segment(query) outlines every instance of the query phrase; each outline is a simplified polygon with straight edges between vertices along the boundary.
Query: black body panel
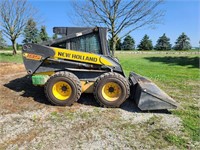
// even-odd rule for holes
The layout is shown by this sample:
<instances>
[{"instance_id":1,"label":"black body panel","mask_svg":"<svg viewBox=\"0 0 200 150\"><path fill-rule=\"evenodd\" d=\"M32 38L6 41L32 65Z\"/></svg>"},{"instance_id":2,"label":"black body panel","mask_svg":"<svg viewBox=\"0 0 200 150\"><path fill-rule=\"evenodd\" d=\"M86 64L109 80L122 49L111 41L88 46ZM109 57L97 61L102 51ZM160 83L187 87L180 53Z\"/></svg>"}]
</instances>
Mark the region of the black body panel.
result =
<instances>
[{"instance_id":1,"label":"black body panel","mask_svg":"<svg viewBox=\"0 0 200 150\"><path fill-rule=\"evenodd\" d=\"M23 57L23 61L26 69L28 73L28 74L32 74L39 68L46 58L50 57L55 55L55 53L50 47L38 45L39 44L25 44L27 45L23 45L22 51ZM37 56L41 56L40 60L28 59L26 56L26 54L32 54Z\"/></svg>"}]
</instances>

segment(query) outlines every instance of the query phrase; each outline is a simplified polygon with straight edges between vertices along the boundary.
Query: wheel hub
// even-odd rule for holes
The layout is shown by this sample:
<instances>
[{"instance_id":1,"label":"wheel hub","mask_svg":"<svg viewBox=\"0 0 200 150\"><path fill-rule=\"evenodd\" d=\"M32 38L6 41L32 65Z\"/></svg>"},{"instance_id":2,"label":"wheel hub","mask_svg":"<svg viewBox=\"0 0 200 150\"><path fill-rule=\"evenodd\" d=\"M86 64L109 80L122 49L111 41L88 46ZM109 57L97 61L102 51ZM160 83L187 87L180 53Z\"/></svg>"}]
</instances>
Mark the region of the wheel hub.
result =
<instances>
[{"instance_id":1,"label":"wheel hub","mask_svg":"<svg viewBox=\"0 0 200 150\"><path fill-rule=\"evenodd\" d=\"M53 85L52 90L53 95L59 100L66 100L70 97L72 93L72 89L71 87L67 82L63 81L58 81L60 82L57 82Z\"/></svg>"},{"instance_id":2,"label":"wheel hub","mask_svg":"<svg viewBox=\"0 0 200 150\"><path fill-rule=\"evenodd\" d=\"M67 87L63 85L61 88L63 92L66 92L67 91Z\"/></svg>"},{"instance_id":3,"label":"wheel hub","mask_svg":"<svg viewBox=\"0 0 200 150\"><path fill-rule=\"evenodd\" d=\"M108 91L111 93L113 93L115 89L113 88L115 87L109 87Z\"/></svg>"},{"instance_id":4,"label":"wheel hub","mask_svg":"<svg viewBox=\"0 0 200 150\"><path fill-rule=\"evenodd\" d=\"M105 84L102 89L102 96L108 101L114 101L118 99L121 95L122 91L121 87L116 83L114 82L109 82Z\"/></svg>"}]
</instances>

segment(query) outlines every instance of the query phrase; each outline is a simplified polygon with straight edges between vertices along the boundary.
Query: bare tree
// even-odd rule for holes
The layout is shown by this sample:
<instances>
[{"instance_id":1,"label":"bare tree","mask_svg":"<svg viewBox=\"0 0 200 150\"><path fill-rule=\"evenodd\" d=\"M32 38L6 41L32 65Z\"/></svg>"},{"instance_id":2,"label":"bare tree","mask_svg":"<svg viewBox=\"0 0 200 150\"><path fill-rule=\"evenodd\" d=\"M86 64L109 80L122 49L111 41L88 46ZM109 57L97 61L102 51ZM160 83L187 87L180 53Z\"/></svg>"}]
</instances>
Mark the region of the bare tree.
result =
<instances>
[{"instance_id":1,"label":"bare tree","mask_svg":"<svg viewBox=\"0 0 200 150\"><path fill-rule=\"evenodd\" d=\"M117 40L120 39L131 33L133 31L137 29L147 25L151 26L160 23L160 21L163 15L163 11L159 9L159 5L164 1L162 0L93 0L77 1L79 0L72 2L72 5L75 11L75 13L79 18L79 22L82 22L87 25L92 26L98 26L106 25L109 30L112 45L111 50L112 48L115 52ZM121 36L121 34L123 30L123 34ZM120 35L120 38L116 37Z\"/></svg>"},{"instance_id":2,"label":"bare tree","mask_svg":"<svg viewBox=\"0 0 200 150\"><path fill-rule=\"evenodd\" d=\"M16 39L20 36L23 31L24 27L25 27L28 20L28 19L33 18L37 13L37 11L26 1L28 0L1 0L0 5L0 27L3 32L4 35L11 40L13 48L13 54L14 56L17 52L17 46Z\"/></svg>"}]
</instances>

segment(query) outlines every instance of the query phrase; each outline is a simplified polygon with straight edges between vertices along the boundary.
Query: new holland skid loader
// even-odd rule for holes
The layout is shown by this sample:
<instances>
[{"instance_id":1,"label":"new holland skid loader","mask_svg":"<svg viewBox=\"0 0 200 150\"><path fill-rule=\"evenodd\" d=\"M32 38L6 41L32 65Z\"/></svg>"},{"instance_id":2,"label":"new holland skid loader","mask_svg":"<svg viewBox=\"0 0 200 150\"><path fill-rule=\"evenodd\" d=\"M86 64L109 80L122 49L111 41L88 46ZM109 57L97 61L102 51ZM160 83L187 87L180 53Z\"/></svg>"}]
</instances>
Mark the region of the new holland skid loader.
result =
<instances>
[{"instance_id":1,"label":"new holland skid loader","mask_svg":"<svg viewBox=\"0 0 200 150\"><path fill-rule=\"evenodd\" d=\"M132 99L141 110L175 109L177 107L175 101L149 80L135 73L131 72L129 78L126 77L122 68L118 60L110 55L107 40L107 29L100 27L89 28L67 27L54 27L53 29L54 33L61 35L63 37L40 44L25 44L22 51L23 59L25 67L29 75L32 75L32 83L35 85L44 86L44 90L47 98L53 105L69 106L79 99L82 93L93 93L95 98L101 106L108 107L118 107L128 98Z\"/></svg>"}]
</instances>

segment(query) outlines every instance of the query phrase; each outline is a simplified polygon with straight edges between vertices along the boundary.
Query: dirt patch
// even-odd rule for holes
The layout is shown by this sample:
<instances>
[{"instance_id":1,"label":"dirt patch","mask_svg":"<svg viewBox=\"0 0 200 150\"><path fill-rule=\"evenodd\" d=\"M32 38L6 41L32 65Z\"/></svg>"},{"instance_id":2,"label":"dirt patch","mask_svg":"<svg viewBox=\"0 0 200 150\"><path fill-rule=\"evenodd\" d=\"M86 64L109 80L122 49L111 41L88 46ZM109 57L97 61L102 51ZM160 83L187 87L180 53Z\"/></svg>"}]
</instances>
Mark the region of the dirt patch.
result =
<instances>
[{"instance_id":1,"label":"dirt patch","mask_svg":"<svg viewBox=\"0 0 200 150\"><path fill-rule=\"evenodd\" d=\"M9 76L11 76L17 73L18 74L23 72L24 74L25 70L24 66L23 64L13 63L0 63L0 77L4 76L9 78Z\"/></svg>"},{"instance_id":2,"label":"dirt patch","mask_svg":"<svg viewBox=\"0 0 200 150\"><path fill-rule=\"evenodd\" d=\"M134 103L130 101L126 101L121 108L112 109L99 107L92 95L84 94L82 95L80 100L71 107L60 107L50 105L45 96L42 87L36 87L32 85L30 77L26 75L26 72L22 64L5 63L1 63L0 76L0 149L162 149L178 149L177 147L166 142L161 135L155 137L148 134L154 131L162 131L163 135L169 132L182 136L182 122L179 118L174 116L169 113L165 113L161 112L157 113L141 113L138 108L134 106Z\"/></svg>"}]
</instances>

